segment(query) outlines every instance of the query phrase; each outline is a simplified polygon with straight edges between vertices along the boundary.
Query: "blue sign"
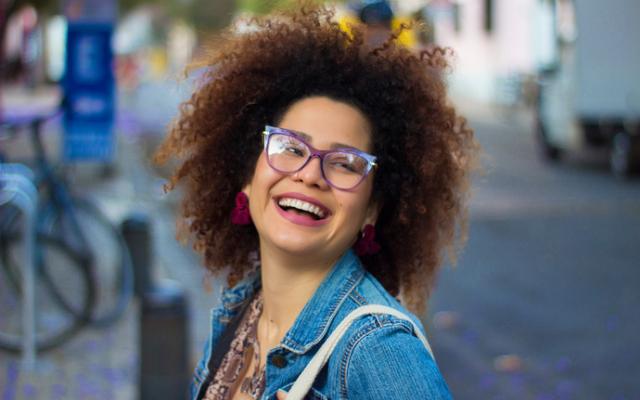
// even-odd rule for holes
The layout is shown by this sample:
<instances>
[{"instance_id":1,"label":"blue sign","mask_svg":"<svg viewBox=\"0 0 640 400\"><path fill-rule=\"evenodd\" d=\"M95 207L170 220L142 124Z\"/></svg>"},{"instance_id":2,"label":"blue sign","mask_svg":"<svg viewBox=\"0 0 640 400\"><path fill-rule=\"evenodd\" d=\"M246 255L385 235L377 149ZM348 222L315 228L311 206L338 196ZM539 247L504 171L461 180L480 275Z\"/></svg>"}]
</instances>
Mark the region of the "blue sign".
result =
<instances>
[{"instance_id":1,"label":"blue sign","mask_svg":"<svg viewBox=\"0 0 640 400\"><path fill-rule=\"evenodd\" d=\"M65 118L64 158L68 160L84 160L107 161L112 159L114 152L115 82L113 52L111 43L114 26L110 23L93 23L69 22L67 32L66 65L63 82Z\"/></svg>"}]
</instances>

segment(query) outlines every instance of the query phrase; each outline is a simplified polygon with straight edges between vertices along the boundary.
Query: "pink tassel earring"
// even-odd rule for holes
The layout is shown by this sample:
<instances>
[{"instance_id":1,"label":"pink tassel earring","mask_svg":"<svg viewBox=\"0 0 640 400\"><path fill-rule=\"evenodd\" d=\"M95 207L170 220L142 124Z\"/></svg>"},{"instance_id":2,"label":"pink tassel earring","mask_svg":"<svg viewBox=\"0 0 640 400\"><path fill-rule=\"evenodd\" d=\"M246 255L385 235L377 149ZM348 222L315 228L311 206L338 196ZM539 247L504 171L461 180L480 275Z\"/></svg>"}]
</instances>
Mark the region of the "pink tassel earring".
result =
<instances>
[{"instance_id":1,"label":"pink tassel earring","mask_svg":"<svg viewBox=\"0 0 640 400\"><path fill-rule=\"evenodd\" d=\"M249 200L247 196L244 192L241 191L236 194L235 200L235 207L232 211L231 216L231 222L236 225L248 225L252 223L251 218L248 206Z\"/></svg>"},{"instance_id":2,"label":"pink tassel earring","mask_svg":"<svg viewBox=\"0 0 640 400\"><path fill-rule=\"evenodd\" d=\"M381 248L380 244L375 241L375 228L372 224L367 224L364 228L362 232L362 236L358 240L354 246L354 250L358 256L364 256L373 255L379 252Z\"/></svg>"}]
</instances>

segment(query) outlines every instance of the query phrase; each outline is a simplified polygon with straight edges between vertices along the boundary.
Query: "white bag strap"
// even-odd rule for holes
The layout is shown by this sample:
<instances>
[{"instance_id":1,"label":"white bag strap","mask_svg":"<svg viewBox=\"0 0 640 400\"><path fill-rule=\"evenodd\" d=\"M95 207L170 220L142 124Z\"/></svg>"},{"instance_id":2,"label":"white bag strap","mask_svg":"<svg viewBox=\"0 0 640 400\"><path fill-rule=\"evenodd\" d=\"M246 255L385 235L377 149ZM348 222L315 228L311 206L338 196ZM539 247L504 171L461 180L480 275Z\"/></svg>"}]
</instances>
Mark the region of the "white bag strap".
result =
<instances>
[{"instance_id":1,"label":"white bag strap","mask_svg":"<svg viewBox=\"0 0 640 400\"><path fill-rule=\"evenodd\" d=\"M287 395L287 400L302 400L310 389L317 375L326 363L337 344L347 330L356 319L364 315L373 314L389 314L400 319L408 321L412 324L416 336L420 339L431 356L435 360L434 356L428 341L414 321L405 314L397 310L387 306L379 305L367 305L359 307L348 314L323 344L294 383Z\"/></svg>"}]
</instances>

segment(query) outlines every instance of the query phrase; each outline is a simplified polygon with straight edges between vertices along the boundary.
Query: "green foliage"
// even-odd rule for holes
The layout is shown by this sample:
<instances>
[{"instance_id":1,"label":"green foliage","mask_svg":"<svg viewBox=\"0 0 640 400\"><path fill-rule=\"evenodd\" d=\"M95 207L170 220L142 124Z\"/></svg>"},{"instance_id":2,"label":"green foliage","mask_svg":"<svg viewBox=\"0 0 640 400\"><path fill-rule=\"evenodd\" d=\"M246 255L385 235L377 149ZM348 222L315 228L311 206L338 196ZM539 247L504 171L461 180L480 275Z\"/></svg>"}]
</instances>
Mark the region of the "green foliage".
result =
<instances>
[{"instance_id":1,"label":"green foliage","mask_svg":"<svg viewBox=\"0 0 640 400\"><path fill-rule=\"evenodd\" d=\"M190 0L188 11L185 16L185 19L192 24L199 33L204 33L218 30L228 25L231 21L236 9L236 0Z\"/></svg>"},{"instance_id":2,"label":"green foliage","mask_svg":"<svg viewBox=\"0 0 640 400\"><path fill-rule=\"evenodd\" d=\"M118 7L120 15L124 15L142 5L152 3L151 1L147 0L118 0ZM160 3L160 2L164 3L167 1L162 0L160 1L153 1L153 3Z\"/></svg>"},{"instance_id":3,"label":"green foliage","mask_svg":"<svg viewBox=\"0 0 640 400\"><path fill-rule=\"evenodd\" d=\"M142 5L149 4L159 5L171 17L185 21L196 29L199 34L215 31L226 26L230 23L236 8L236 0L119 0L119 15L124 15L129 12Z\"/></svg>"},{"instance_id":4,"label":"green foliage","mask_svg":"<svg viewBox=\"0 0 640 400\"><path fill-rule=\"evenodd\" d=\"M116 0L118 3L119 15L125 15L131 11L143 5L151 4L152 5L157 5L164 9L171 15L176 15L180 16L184 15L191 1L181 0Z\"/></svg>"},{"instance_id":5,"label":"green foliage","mask_svg":"<svg viewBox=\"0 0 640 400\"><path fill-rule=\"evenodd\" d=\"M263 15L275 10L280 10L293 8L300 3L300 0L238 0L238 9L254 14ZM326 3L328 1L318 0L313 0L309 2L320 4Z\"/></svg>"}]
</instances>

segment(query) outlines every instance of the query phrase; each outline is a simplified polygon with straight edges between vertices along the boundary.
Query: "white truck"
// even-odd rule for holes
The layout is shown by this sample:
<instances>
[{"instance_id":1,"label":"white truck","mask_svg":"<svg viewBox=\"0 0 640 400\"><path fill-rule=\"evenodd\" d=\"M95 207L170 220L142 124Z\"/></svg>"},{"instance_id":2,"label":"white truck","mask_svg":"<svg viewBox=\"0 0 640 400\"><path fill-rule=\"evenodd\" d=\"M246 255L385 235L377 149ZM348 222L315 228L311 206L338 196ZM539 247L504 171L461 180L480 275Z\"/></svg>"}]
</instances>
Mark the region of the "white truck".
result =
<instances>
[{"instance_id":1,"label":"white truck","mask_svg":"<svg viewBox=\"0 0 640 400\"><path fill-rule=\"evenodd\" d=\"M618 176L625 177L640 171L640 0L573 0L573 7L576 35L574 40L559 46L557 61L553 67L541 71L537 106L536 133L543 155L552 160L559 160L565 151L578 149L585 146L601 146L609 150L611 171Z\"/></svg>"}]
</instances>

